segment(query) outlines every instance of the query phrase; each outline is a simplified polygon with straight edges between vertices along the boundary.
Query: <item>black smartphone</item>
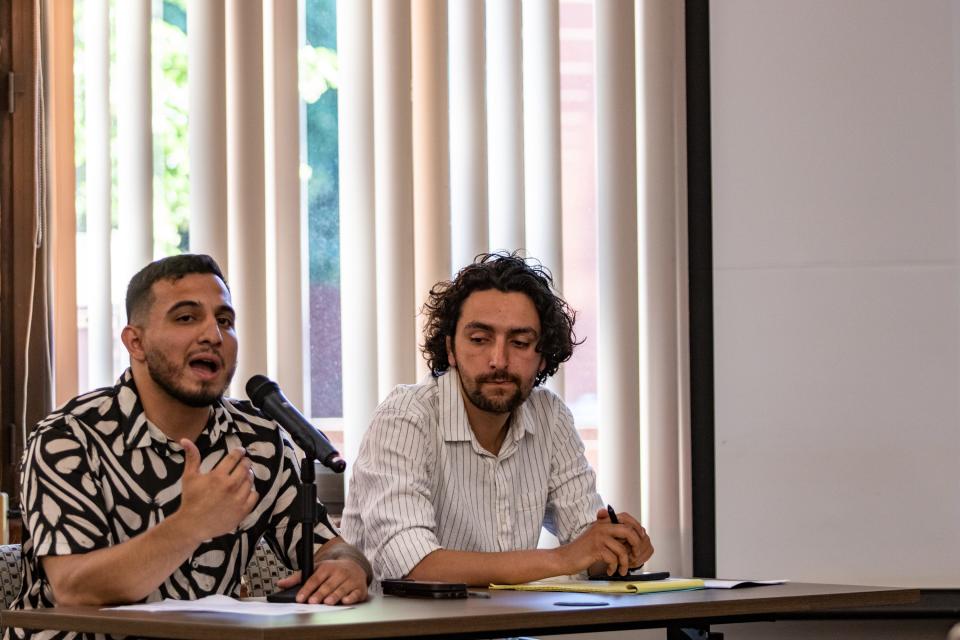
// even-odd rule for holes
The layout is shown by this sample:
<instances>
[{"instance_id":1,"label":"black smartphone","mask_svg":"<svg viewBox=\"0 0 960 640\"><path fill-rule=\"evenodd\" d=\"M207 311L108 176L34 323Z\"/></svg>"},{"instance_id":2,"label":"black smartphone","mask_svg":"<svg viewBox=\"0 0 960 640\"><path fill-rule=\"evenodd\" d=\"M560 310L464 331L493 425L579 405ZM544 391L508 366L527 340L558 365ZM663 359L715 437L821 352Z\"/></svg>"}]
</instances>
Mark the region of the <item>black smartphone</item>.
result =
<instances>
[{"instance_id":1,"label":"black smartphone","mask_svg":"<svg viewBox=\"0 0 960 640\"><path fill-rule=\"evenodd\" d=\"M630 582L637 581L647 581L664 580L670 577L669 571L661 571L659 572L629 572L625 575L614 574L610 576L602 575L589 577L591 580L606 581L626 581Z\"/></svg>"},{"instance_id":2,"label":"black smartphone","mask_svg":"<svg viewBox=\"0 0 960 640\"><path fill-rule=\"evenodd\" d=\"M442 599L452 599L467 598L468 592L466 584L435 581L421 581L405 579L383 579L381 585L384 595L391 595L395 596Z\"/></svg>"}]
</instances>

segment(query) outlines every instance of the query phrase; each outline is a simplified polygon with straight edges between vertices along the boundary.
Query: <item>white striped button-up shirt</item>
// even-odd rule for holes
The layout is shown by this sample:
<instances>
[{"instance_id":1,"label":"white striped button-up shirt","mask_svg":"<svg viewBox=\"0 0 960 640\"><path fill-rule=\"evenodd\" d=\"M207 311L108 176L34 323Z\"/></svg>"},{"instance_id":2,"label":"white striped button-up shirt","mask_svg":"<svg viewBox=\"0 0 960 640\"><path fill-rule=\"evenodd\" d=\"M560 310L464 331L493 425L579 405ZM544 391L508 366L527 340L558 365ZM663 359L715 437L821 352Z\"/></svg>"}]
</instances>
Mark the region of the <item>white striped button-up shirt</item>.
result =
<instances>
[{"instance_id":1,"label":"white striped button-up shirt","mask_svg":"<svg viewBox=\"0 0 960 640\"><path fill-rule=\"evenodd\" d=\"M575 538L594 521L602 503L596 489L596 478L584 455L584 447L574 427L572 413L554 393L538 387L513 414L499 456L482 449L469 424L456 370L435 379L431 375L418 385L399 385L376 410L354 466L341 528L344 539L358 547L372 562L376 579L404 577L428 554L440 548L455 550L493 552L536 548L542 526L557 536L562 544Z\"/></svg>"}]
</instances>

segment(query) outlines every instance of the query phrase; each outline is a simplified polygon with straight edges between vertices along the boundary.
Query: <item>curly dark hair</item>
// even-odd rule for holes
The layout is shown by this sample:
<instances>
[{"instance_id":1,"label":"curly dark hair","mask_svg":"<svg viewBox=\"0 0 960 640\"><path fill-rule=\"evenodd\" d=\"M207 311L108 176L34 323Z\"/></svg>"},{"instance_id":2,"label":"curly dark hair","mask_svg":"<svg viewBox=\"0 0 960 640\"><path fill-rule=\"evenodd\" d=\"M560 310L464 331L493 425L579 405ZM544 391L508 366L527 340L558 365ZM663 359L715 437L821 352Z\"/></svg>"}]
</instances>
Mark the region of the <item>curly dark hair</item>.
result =
<instances>
[{"instance_id":1,"label":"curly dark hair","mask_svg":"<svg viewBox=\"0 0 960 640\"><path fill-rule=\"evenodd\" d=\"M446 344L446 337L454 337L464 302L473 292L495 289L504 293L515 292L526 294L532 301L537 310L541 325L541 335L535 349L545 358L545 367L536 377L535 385L539 385L558 371L559 365L571 358L574 346L581 344L573 330L576 314L555 290L551 272L536 260L522 257L519 253L498 252L478 255L473 263L460 270L452 281L441 281L431 288L428 299L420 311L426 316L424 332L425 340L421 350L433 375L438 376L450 369Z\"/></svg>"},{"instance_id":2,"label":"curly dark hair","mask_svg":"<svg viewBox=\"0 0 960 640\"><path fill-rule=\"evenodd\" d=\"M150 263L134 275L128 285L126 296L126 310L129 324L139 319L153 304L152 284L160 280L176 281L189 274L211 274L217 276L229 290L226 280L219 266L213 258L204 254L180 254L160 259Z\"/></svg>"}]
</instances>

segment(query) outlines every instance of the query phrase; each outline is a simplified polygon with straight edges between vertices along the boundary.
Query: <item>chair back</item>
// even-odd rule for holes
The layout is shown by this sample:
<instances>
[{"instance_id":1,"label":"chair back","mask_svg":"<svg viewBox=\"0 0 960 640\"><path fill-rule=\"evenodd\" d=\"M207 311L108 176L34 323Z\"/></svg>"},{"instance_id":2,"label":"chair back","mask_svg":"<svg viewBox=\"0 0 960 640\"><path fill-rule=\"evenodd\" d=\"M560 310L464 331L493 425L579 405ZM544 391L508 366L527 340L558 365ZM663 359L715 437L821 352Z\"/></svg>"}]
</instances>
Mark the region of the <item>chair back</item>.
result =
<instances>
[{"instance_id":1,"label":"chair back","mask_svg":"<svg viewBox=\"0 0 960 640\"><path fill-rule=\"evenodd\" d=\"M244 580L246 587L246 597L264 597L279 590L276 586L276 582L292 573L277 557L262 538L256 546L254 554L245 571Z\"/></svg>"},{"instance_id":2,"label":"chair back","mask_svg":"<svg viewBox=\"0 0 960 640\"><path fill-rule=\"evenodd\" d=\"M21 548L20 544L0 545L0 608L7 609L13 600L19 593L22 581Z\"/></svg>"}]
</instances>

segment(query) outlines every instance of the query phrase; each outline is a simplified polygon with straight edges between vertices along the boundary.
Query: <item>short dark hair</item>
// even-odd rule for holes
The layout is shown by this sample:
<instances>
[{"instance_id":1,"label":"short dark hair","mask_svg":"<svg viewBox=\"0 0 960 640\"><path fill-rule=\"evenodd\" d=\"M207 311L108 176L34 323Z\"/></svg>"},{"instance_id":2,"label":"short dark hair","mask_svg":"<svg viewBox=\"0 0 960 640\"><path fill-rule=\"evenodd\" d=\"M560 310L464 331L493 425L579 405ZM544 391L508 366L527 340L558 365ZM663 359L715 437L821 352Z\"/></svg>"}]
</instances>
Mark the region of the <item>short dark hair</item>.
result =
<instances>
[{"instance_id":1,"label":"short dark hair","mask_svg":"<svg viewBox=\"0 0 960 640\"><path fill-rule=\"evenodd\" d=\"M210 255L198 254L181 254L160 259L150 263L133 276L128 286L126 296L126 310L128 323L132 323L135 316L139 316L153 304L152 285L159 280L176 281L189 274L211 274L217 276L230 291L219 265Z\"/></svg>"},{"instance_id":2,"label":"short dark hair","mask_svg":"<svg viewBox=\"0 0 960 640\"><path fill-rule=\"evenodd\" d=\"M434 377L447 371L450 366L447 352L446 337L453 339L465 300L474 292L495 289L504 293L517 292L527 295L536 307L541 325L541 334L535 349L544 357L545 367L537 376L535 384L539 385L556 372L561 364L572 356L574 346L579 344L573 329L576 314L555 290L552 276L549 270L533 258L524 258L517 253L499 252L478 254L473 263L460 270L452 281L441 281L431 288L428 298L421 311L426 317L424 340L421 350Z\"/></svg>"}]
</instances>

